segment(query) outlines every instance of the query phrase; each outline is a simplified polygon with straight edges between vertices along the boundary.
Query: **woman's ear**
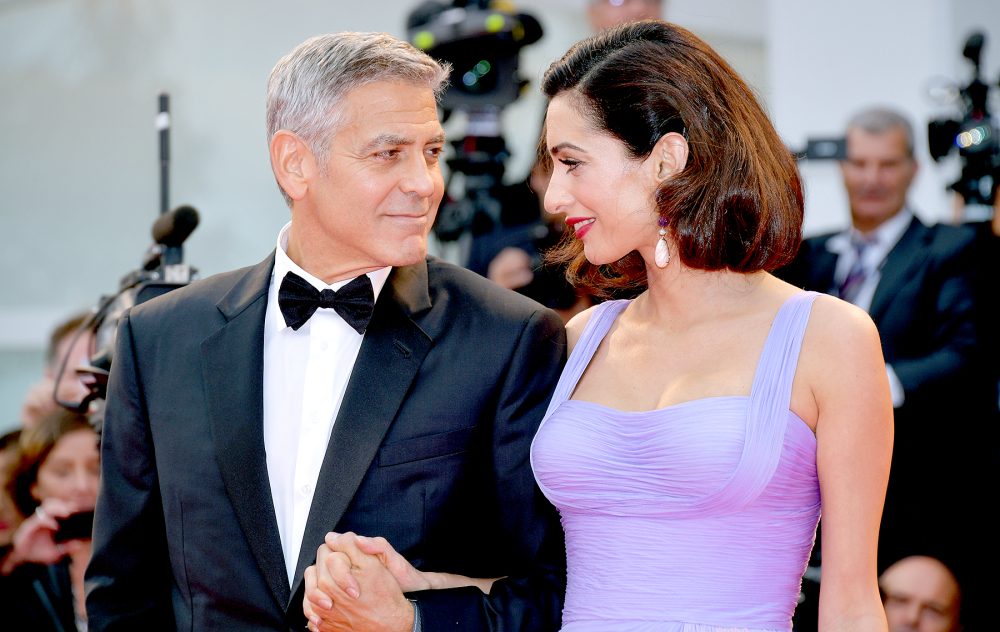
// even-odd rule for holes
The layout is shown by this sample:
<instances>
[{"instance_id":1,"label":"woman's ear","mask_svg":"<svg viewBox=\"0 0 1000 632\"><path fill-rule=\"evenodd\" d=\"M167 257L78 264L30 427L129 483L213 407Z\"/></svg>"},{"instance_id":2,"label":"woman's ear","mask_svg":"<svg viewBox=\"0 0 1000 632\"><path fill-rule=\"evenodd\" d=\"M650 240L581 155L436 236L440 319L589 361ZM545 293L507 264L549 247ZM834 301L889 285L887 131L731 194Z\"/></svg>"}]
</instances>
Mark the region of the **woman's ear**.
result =
<instances>
[{"instance_id":1,"label":"woman's ear","mask_svg":"<svg viewBox=\"0 0 1000 632\"><path fill-rule=\"evenodd\" d=\"M670 132L661 137L656 143L650 156L651 165L656 181L662 183L683 170L687 163L689 152L688 142L680 133Z\"/></svg>"},{"instance_id":2,"label":"woman's ear","mask_svg":"<svg viewBox=\"0 0 1000 632\"><path fill-rule=\"evenodd\" d=\"M270 143L270 155L272 167L277 181L282 190L293 200L300 200L308 190L308 186L317 170L315 157L308 145L301 137L287 130L278 130L273 136Z\"/></svg>"}]
</instances>

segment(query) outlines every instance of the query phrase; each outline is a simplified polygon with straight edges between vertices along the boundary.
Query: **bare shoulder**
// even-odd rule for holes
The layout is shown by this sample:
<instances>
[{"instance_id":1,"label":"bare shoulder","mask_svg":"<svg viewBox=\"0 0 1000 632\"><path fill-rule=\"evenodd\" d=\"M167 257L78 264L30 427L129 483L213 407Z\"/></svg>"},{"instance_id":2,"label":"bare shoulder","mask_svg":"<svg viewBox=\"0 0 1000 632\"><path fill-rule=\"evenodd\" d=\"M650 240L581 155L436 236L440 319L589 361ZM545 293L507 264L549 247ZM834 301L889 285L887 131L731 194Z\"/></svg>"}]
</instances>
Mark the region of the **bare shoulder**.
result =
<instances>
[{"instance_id":1,"label":"bare shoulder","mask_svg":"<svg viewBox=\"0 0 1000 632\"><path fill-rule=\"evenodd\" d=\"M840 353L849 353L853 348L870 349L872 345L879 348L879 339L878 332L872 319L865 311L850 303L828 295L822 294L815 299L806 332L806 336L803 344L809 349L814 349L824 356L836 356Z\"/></svg>"},{"instance_id":2,"label":"bare shoulder","mask_svg":"<svg viewBox=\"0 0 1000 632\"><path fill-rule=\"evenodd\" d=\"M886 380L885 365L878 332L870 316L863 310L849 303L828 295L820 295L815 300L803 341L799 362L801 372L820 405L824 397L863 396L872 388L881 388L882 381Z\"/></svg>"},{"instance_id":3,"label":"bare shoulder","mask_svg":"<svg viewBox=\"0 0 1000 632\"><path fill-rule=\"evenodd\" d=\"M576 344L595 310L598 306L594 305L576 314L567 322L566 327L568 350L570 353L574 349Z\"/></svg>"}]
</instances>

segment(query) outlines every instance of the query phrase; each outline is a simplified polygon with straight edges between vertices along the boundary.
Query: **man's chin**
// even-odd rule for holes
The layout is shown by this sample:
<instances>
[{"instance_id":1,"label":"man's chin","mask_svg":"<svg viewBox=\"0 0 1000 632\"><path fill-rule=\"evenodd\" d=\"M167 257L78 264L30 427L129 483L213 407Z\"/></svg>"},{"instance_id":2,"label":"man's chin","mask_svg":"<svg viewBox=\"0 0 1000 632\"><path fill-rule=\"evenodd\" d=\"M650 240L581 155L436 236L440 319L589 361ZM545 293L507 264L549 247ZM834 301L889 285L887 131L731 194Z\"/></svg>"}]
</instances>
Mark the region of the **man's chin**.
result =
<instances>
[{"instance_id":1,"label":"man's chin","mask_svg":"<svg viewBox=\"0 0 1000 632\"><path fill-rule=\"evenodd\" d=\"M408 240L388 254L385 265L395 267L411 265L424 261L428 251L426 238L418 240Z\"/></svg>"}]
</instances>

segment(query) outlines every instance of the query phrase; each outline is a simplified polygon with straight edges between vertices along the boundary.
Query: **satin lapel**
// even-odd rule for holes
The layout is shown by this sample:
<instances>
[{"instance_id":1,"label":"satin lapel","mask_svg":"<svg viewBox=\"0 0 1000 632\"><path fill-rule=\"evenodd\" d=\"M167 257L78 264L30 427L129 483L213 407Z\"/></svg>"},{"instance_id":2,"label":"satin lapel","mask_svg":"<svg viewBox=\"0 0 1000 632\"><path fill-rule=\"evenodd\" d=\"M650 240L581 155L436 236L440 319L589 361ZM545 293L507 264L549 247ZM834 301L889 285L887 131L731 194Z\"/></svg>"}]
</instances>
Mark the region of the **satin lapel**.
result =
<instances>
[{"instance_id":1,"label":"satin lapel","mask_svg":"<svg viewBox=\"0 0 1000 632\"><path fill-rule=\"evenodd\" d=\"M414 320L413 315L430 307L426 264L395 269L379 296L334 426L318 479L297 564L292 594L296 594L305 568L314 562L316 547L341 519L375 456L409 388L433 342ZM289 603L289 609L302 606Z\"/></svg>"},{"instance_id":2,"label":"satin lapel","mask_svg":"<svg viewBox=\"0 0 1000 632\"><path fill-rule=\"evenodd\" d=\"M920 266L928 253L927 242L932 232L915 217L900 239L887 256L881 271L881 275L868 313L877 324L897 293L899 287L904 284L911 275L911 270Z\"/></svg>"},{"instance_id":3,"label":"satin lapel","mask_svg":"<svg viewBox=\"0 0 1000 632\"><path fill-rule=\"evenodd\" d=\"M273 261L273 256L252 269L217 306L229 322L202 344L203 371L215 453L228 495L250 548L279 606L283 608L290 594L267 472L263 436L263 337L267 295Z\"/></svg>"}]
</instances>

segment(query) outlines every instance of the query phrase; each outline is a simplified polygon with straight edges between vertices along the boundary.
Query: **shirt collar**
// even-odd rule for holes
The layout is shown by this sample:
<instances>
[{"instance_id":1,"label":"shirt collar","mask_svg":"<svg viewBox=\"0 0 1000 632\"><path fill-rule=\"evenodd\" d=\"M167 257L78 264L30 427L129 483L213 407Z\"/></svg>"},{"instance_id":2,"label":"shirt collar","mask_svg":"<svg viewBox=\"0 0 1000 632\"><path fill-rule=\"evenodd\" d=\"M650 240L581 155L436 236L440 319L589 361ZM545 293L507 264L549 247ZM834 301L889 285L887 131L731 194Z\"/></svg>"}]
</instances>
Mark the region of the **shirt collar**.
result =
<instances>
[{"instance_id":1,"label":"shirt collar","mask_svg":"<svg viewBox=\"0 0 1000 632\"><path fill-rule=\"evenodd\" d=\"M852 226L830 238L827 243L827 250L833 254L842 255L852 251L852 238L860 237L874 242L880 251L884 250L886 253L894 247L908 227L914 216L913 212L905 206L901 211L881 224L875 229L866 234L861 233Z\"/></svg>"},{"instance_id":2,"label":"shirt collar","mask_svg":"<svg viewBox=\"0 0 1000 632\"><path fill-rule=\"evenodd\" d=\"M280 231L277 240L272 281L283 279L288 272L292 272L303 278L319 291L325 289L338 290L353 279L346 279L335 282L331 284L327 284L302 268L287 256L288 236L292 222L288 222ZM391 265L365 274L371 279L374 295L376 301L392 269Z\"/></svg>"}]
</instances>

